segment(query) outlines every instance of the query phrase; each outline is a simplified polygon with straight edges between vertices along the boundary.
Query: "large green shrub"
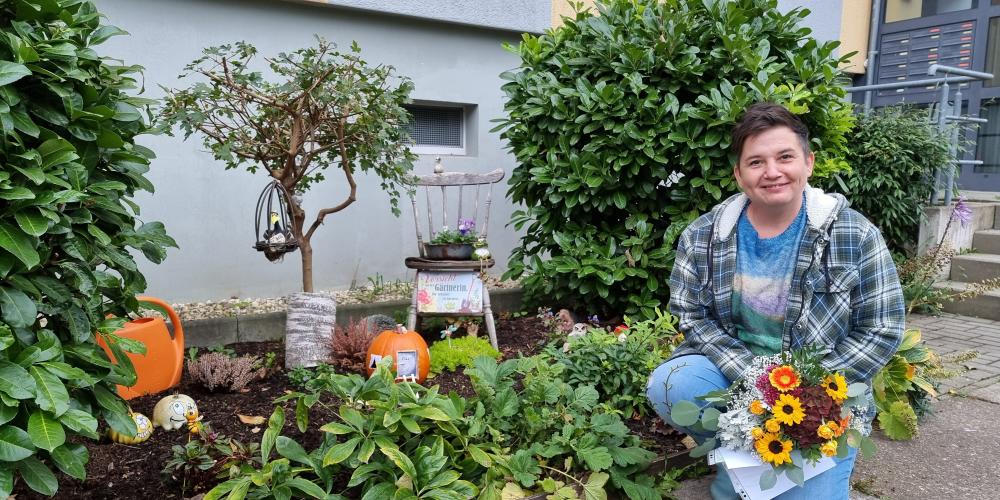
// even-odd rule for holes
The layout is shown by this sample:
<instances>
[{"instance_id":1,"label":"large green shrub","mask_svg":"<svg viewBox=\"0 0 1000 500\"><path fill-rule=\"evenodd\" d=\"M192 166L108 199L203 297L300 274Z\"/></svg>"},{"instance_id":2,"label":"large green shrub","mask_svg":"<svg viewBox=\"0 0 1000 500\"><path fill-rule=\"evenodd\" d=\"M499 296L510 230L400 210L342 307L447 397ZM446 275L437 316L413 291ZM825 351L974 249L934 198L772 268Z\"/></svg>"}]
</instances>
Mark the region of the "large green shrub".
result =
<instances>
[{"instance_id":1,"label":"large green shrub","mask_svg":"<svg viewBox=\"0 0 1000 500\"><path fill-rule=\"evenodd\" d=\"M924 207L932 192L934 170L948 165L952 158L948 148L949 139L931 123L926 110L904 107L885 107L859 118L854 129L847 136L850 144L846 158L851 167L851 172L840 175L848 188L845 193L853 208L859 211L880 228L889 248L896 252L911 255L915 253L917 243L916 238ZM838 186L834 184L828 187L836 190Z\"/></svg>"},{"instance_id":2,"label":"large green shrub","mask_svg":"<svg viewBox=\"0 0 1000 500\"><path fill-rule=\"evenodd\" d=\"M560 28L537 37L528 34L514 51L522 58L521 68L504 74L507 118L498 126L519 164L511 174L509 196L525 207L512 215L512 225L526 233L510 258L508 276L522 276L529 299L576 305L594 312L616 312L650 317L667 299L667 284L676 238L691 220L737 190L728 151L730 128L749 104L765 100L782 103L803 117L813 134L812 145L817 154L817 176L824 176L843 168L844 134L853 123L835 58L836 42L818 43L798 23L808 12L799 8L780 14L774 0L707 1L662 0L598 0L599 15L580 13Z\"/></svg>"},{"instance_id":3,"label":"large green shrub","mask_svg":"<svg viewBox=\"0 0 1000 500\"><path fill-rule=\"evenodd\" d=\"M122 322L127 311L138 309L134 296L147 286L128 249L134 248L156 263L165 258L165 246L175 246L160 223L137 224L138 206L129 199L138 190L153 190L145 176L152 152L133 143L134 137L147 129L140 108L148 103L125 94L136 85L137 68L102 59L91 47L124 32L112 26L101 26L99 14L91 3L78 0L0 1L0 165L0 311L0 498L7 498L18 479L42 494L53 495L59 486L51 467L83 480L88 451L73 434L96 438L99 418L119 432L134 436L135 426L123 401L114 393L114 383L133 384L136 376L121 347L140 352L143 346L121 341L112 343L113 353L124 363L114 366L95 341L95 334L108 339Z\"/></svg>"}]
</instances>

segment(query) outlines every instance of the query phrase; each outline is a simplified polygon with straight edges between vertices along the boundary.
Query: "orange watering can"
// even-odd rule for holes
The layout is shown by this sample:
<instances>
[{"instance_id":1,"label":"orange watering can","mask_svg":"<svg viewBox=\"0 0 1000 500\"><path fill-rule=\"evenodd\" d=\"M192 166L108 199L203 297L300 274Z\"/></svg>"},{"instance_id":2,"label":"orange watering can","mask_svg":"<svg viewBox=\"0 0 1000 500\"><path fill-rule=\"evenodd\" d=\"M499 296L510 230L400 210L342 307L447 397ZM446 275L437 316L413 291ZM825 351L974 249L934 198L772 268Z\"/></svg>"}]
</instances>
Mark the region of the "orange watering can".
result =
<instances>
[{"instance_id":1,"label":"orange watering can","mask_svg":"<svg viewBox=\"0 0 1000 500\"><path fill-rule=\"evenodd\" d=\"M125 353L133 363L137 377L135 385L127 387L121 385L117 387L118 394L126 400L163 391L179 384L183 368L184 352L184 341L183 330L180 319L172 308L163 300L153 297L136 297L141 302L148 302L156 305L167 311L170 321L174 328L174 335L171 336L164 320L159 318L143 317L127 322L122 329L115 332L118 336L139 341L145 344L147 351L145 355L130 353ZM100 336L98 342L112 360L116 359Z\"/></svg>"}]
</instances>

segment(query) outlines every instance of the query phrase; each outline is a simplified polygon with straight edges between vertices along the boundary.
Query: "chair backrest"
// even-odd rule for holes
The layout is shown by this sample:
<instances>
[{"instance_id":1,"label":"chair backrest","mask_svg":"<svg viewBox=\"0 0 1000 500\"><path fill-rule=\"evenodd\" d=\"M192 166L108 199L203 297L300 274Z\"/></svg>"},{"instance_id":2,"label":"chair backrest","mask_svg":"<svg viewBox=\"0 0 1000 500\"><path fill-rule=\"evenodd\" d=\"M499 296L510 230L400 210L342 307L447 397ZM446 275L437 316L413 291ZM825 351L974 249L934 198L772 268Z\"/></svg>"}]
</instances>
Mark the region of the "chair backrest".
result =
<instances>
[{"instance_id":1,"label":"chair backrest","mask_svg":"<svg viewBox=\"0 0 1000 500\"><path fill-rule=\"evenodd\" d=\"M505 174L504 170L499 168L484 174L452 172L444 172L439 161L435 167L436 173L422 176L416 176L415 188L411 193L411 203L413 210L419 256L425 257L424 241L420 226L420 217L417 200L417 194L422 188L426 201L426 219L428 226L428 241L433 240L438 230L445 226L457 230L460 218L472 218L476 223L476 230L482 237L486 237L488 229L493 186L504 178ZM448 191L453 193L457 188L457 209L454 219L449 219ZM440 223L435 225L435 211L433 207L436 196L432 196L436 186L440 189ZM463 205L466 189L475 197L471 209L471 217ZM482 206L483 219L479 219L481 193L485 196Z\"/></svg>"}]
</instances>

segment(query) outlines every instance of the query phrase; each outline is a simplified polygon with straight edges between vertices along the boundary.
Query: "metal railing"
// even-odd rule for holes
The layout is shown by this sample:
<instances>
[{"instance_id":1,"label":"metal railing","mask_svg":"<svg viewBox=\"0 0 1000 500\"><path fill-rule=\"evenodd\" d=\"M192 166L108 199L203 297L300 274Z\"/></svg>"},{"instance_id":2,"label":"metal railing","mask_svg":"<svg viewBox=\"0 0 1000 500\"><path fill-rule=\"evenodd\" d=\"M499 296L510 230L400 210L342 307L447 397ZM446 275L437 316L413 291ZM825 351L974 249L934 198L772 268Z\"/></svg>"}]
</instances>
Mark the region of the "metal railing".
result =
<instances>
[{"instance_id":1,"label":"metal railing","mask_svg":"<svg viewBox=\"0 0 1000 500\"><path fill-rule=\"evenodd\" d=\"M935 206L943 190L943 205L950 205L955 186L955 169L965 165L983 165L982 160L964 160L959 158L959 150L960 126L950 126L951 123L960 124L965 123L977 126L989 122L986 119L961 115L962 97L962 90L960 85L956 87L953 103L949 101L951 85L981 80L993 80L993 74L936 64L932 64L928 69L928 76L934 76L941 72L943 77L922 80L859 86L848 88L848 93L865 92L864 107L865 114L871 111L871 92L881 90L890 90L928 86L940 86L937 101L936 113L930 117L942 134L949 130L949 151L953 160L951 164L934 170L934 186L929 203Z\"/></svg>"}]
</instances>

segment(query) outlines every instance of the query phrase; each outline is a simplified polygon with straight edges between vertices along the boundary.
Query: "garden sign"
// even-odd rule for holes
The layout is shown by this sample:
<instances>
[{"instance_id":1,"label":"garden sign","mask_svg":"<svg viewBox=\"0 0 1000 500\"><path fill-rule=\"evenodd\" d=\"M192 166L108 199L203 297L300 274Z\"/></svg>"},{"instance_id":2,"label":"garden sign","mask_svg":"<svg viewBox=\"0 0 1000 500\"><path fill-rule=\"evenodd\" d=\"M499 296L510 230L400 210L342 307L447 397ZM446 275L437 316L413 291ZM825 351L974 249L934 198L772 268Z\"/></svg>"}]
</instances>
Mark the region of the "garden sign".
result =
<instances>
[{"instance_id":1,"label":"garden sign","mask_svg":"<svg viewBox=\"0 0 1000 500\"><path fill-rule=\"evenodd\" d=\"M418 312L423 313L461 313L478 314L483 312L483 285L479 273L474 271L424 271L419 273L417 285L417 292Z\"/></svg>"}]
</instances>

